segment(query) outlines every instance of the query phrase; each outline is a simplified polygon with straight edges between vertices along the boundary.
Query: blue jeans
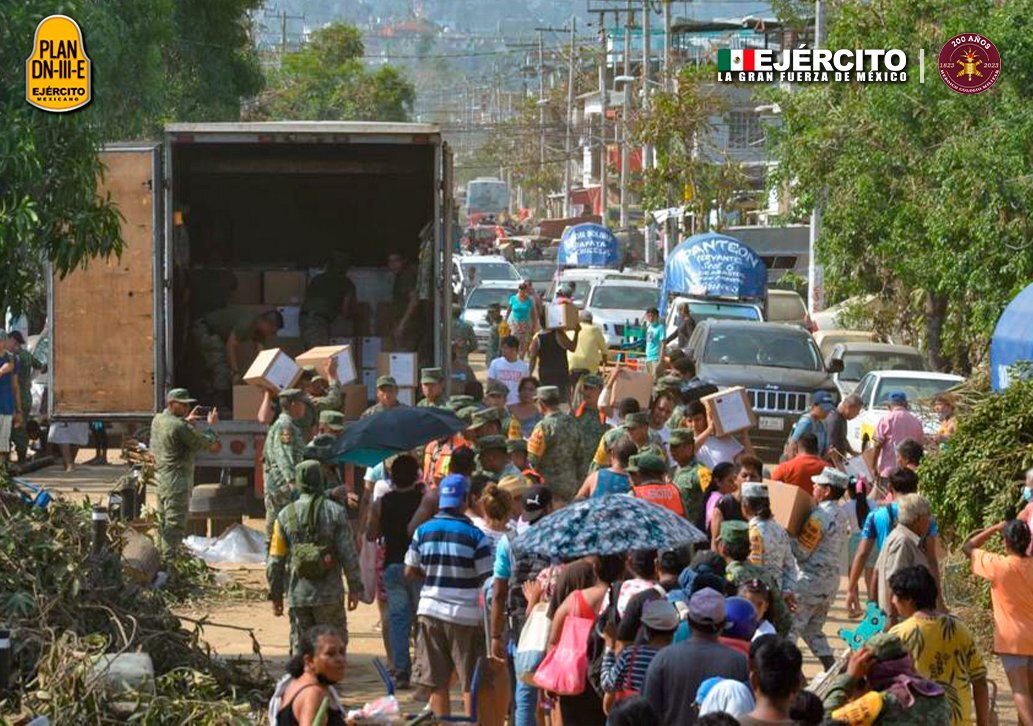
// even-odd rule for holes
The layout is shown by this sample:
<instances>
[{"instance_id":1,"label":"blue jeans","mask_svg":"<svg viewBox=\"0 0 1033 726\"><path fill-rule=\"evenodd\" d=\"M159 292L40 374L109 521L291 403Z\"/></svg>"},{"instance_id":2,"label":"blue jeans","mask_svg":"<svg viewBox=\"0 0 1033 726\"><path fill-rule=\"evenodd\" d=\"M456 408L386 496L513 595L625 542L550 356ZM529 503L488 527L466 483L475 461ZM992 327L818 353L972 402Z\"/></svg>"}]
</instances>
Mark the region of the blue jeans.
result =
<instances>
[{"instance_id":1,"label":"blue jeans","mask_svg":"<svg viewBox=\"0 0 1033 726\"><path fill-rule=\"evenodd\" d=\"M383 579L388 601L389 623L389 640L396 680L408 680L411 676L411 662L409 646L412 627L422 585L421 580L411 581L404 578L404 564L388 564L383 571Z\"/></svg>"},{"instance_id":2,"label":"blue jeans","mask_svg":"<svg viewBox=\"0 0 1033 726\"><path fill-rule=\"evenodd\" d=\"M514 686L514 726L536 726L536 714L539 691L537 687L523 682L520 677L521 673L528 670L533 671L544 657L538 656L521 662L519 658L513 661L512 668L517 674ZM515 651L516 643L510 642L510 651Z\"/></svg>"}]
</instances>

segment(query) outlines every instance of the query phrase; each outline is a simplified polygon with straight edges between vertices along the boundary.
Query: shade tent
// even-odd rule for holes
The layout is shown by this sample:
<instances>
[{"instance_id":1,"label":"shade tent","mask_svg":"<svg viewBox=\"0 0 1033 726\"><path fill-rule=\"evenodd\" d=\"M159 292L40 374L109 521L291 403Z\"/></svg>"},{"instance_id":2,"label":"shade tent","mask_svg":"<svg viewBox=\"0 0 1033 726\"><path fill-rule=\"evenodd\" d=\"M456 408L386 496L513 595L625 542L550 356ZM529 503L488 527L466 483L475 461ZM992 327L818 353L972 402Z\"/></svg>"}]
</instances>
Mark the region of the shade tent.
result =
<instances>
[{"instance_id":1,"label":"shade tent","mask_svg":"<svg viewBox=\"0 0 1033 726\"><path fill-rule=\"evenodd\" d=\"M764 298L767 282L767 269L763 262L752 249L735 238L715 233L709 232L691 236L682 242L668 255L661 292L661 313L666 315L666 305L669 296L678 294L713 298L760 299Z\"/></svg>"},{"instance_id":2,"label":"shade tent","mask_svg":"<svg viewBox=\"0 0 1033 726\"><path fill-rule=\"evenodd\" d=\"M562 234L557 255L557 265L568 267L595 267L619 269L621 265L620 246L617 239L609 229L599 224L583 223L567 227Z\"/></svg>"},{"instance_id":3,"label":"shade tent","mask_svg":"<svg viewBox=\"0 0 1033 726\"><path fill-rule=\"evenodd\" d=\"M998 320L990 343L991 383L993 390L1000 391L1008 387L1013 378L1009 368L1017 363L1025 362L1033 363L1033 284L1030 284L1009 303Z\"/></svg>"}]
</instances>

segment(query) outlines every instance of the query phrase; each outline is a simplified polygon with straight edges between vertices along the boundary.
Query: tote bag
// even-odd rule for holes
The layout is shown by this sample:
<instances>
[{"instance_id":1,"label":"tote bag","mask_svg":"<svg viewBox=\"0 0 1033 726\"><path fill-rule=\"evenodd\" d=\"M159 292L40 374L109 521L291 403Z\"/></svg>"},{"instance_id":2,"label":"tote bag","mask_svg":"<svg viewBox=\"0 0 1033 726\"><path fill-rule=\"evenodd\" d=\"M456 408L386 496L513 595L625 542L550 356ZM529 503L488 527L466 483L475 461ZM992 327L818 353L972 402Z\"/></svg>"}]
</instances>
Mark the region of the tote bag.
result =
<instances>
[{"instance_id":1,"label":"tote bag","mask_svg":"<svg viewBox=\"0 0 1033 726\"><path fill-rule=\"evenodd\" d=\"M549 652L535 672L534 683L538 687L560 695L579 695L585 691L588 667L587 648L588 636L594 624L594 617L588 618L570 614L565 618L560 639L555 648Z\"/></svg>"},{"instance_id":2,"label":"tote bag","mask_svg":"<svg viewBox=\"0 0 1033 726\"><path fill-rule=\"evenodd\" d=\"M533 672L539 666L546 652L551 624L551 620L548 616L548 603L539 603L534 606L521 631L514 655L514 672L517 677Z\"/></svg>"},{"instance_id":3,"label":"tote bag","mask_svg":"<svg viewBox=\"0 0 1033 726\"><path fill-rule=\"evenodd\" d=\"M364 591L359 600L367 605L373 603L376 596L377 586L377 557L378 543L363 538L359 555L360 574Z\"/></svg>"}]
</instances>

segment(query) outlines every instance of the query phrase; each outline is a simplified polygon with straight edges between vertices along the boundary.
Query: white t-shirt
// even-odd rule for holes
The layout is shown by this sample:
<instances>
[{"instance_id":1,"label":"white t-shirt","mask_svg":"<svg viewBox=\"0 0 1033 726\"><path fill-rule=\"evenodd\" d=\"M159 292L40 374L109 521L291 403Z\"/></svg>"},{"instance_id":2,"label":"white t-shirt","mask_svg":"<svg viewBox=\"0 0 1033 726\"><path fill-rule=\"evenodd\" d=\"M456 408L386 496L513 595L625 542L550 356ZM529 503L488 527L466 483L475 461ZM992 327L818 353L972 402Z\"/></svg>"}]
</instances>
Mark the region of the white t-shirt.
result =
<instances>
[{"instance_id":1,"label":"white t-shirt","mask_svg":"<svg viewBox=\"0 0 1033 726\"><path fill-rule=\"evenodd\" d=\"M848 522L848 532L852 535L860 532L860 527L858 526L856 513L857 511L857 500L850 499L839 506L847 516ZM877 504L872 498L867 497L869 513L876 510Z\"/></svg>"},{"instance_id":2,"label":"white t-shirt","mask_svg":"<svg viewBox=\"0 0 1033 726\"><path fill-rule=\"evenodd\" d=\"M744 448L740 442L732 436L717 437L712 435L697 449L696 458L707 467L712 470L718 464L724 462L733 462L735 458Z\"/></svg>"},{"instance_id":3,"label":"white t-shirt","mask_svg":"<svg viewBox=\"0 0 1033 726\"><path fill-rule=\"evenodd\" d=\"M508 388L507 405L519 403L518 389L520 380L530 375L529 366L525 361L518 360L511 363L503 357L499 357L492 360L489 366L487 374L488 379L498 381L504 384Z\"/></svg>"}]
</instances>

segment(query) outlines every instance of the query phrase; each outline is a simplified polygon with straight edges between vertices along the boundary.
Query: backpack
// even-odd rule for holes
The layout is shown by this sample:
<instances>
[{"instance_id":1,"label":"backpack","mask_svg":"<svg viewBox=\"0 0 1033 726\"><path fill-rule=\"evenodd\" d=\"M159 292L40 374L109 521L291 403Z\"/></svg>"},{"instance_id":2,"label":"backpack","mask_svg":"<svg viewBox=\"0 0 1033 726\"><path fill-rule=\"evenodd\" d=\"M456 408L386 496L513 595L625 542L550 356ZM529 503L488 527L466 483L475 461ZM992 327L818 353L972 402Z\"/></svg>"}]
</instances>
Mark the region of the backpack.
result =
<instances>
[{"instance_id":1,"label":"backpack","mask_svg":"<svg viewBox=\"0 0 1033 726\"><path fill-rule=\"evenodd\" d=\"M323 502L323 496L312 498L304 525L300 523L295 502L287 506L287 517L290 528L289 535L290 541L290 557L292 570L304 579L315 580L321 579L335 570L336 562L332 548L319 545L317 528L318 514Z\"/></svg>"}]
</instances>

